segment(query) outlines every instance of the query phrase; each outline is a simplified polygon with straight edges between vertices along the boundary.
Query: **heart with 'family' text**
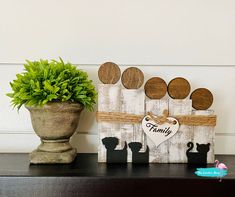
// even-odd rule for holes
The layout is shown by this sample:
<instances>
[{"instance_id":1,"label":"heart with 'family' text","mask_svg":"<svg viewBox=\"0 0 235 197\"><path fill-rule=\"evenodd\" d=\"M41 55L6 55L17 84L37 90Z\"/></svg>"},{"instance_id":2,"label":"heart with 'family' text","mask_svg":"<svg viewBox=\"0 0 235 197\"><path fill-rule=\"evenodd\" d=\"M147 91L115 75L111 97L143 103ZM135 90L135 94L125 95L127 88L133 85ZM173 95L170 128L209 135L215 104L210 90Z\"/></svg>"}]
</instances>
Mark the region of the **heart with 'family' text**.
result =
<instances>
[{"instance_id":1,"label":"heart with 'family' text","mask_svg":"<svg viewBox=\"0 0 235 197\"><path fill-rule=\"evenodd\" d=\"M167 140L176 134L179 128L179 123L176 118L171 117L167 117L168 122L167 120L166 122L162 124L158 124L149 116L145 116L142 121L142 127L147 136L154 142L156 146L160 145L163 142Z\"/></svg>"}]
</instances>

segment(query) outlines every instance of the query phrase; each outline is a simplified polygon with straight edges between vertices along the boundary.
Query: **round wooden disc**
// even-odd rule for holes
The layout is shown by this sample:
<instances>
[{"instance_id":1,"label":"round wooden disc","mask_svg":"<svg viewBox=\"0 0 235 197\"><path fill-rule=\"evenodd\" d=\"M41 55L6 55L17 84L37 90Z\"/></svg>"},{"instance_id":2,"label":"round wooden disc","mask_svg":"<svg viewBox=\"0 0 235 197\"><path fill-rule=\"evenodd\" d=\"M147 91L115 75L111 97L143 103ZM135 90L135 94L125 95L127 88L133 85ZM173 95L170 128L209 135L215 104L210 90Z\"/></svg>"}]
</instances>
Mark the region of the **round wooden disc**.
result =
<instances>
[{"instance_id":1,"label":"round wooden disc","mask_svg":"<svg viewBox=\"0 0 235 197\"><path fill-rule=\"evenodd\" d=\"M182 99L186 98L189 94L190 92L190 88L191 90L189 82L185 79L180 77L178 77L174 79L169 82L168 87L168 93L171 98L176 99Z\"/></svg>"},{"instance_id":2,"label":"round wooden disc","mask_svg":"<svg viewBox=\"0 0 235 197\"><path fill-rule=\"evenodd\" d=\"M165 95L167 91L167 86L166 82L162 79L158 77L154 77L150 79L146 82L145 87L144 86L146 96L147 96L151 99L160 99L165 96Z\"/></svg>"},{"instance_id":3,"label":"round wooden disc","mask_svg":"<svg viewBox=\"0 0 235 197\"><path fill-rule=\"evenodd\" d=\"M121 74L121 71L118 65L114 63L110 62L105 62L107 63L102 64L99 69L98 72L98 76L101 82L105 84L114 84L118 82L120 78Z\"/></svg>"},{"instance_id":4,"label":"round wooden disc","mask_svg":"<svg viewBox=\"0 0 235 197\"><path fill-rule=\"evenodd\" d=\"M121 78L123 86L128 89L137 89L141 87L144 81L144 76L143 72L139 69L135 67L129 67L131 68L127 68L123 73Z\"/></svg>"},{"instance_id":5,"label":"round wooden disc","mask_svg":"<svg viewBox=\"0 0 235 197\"><path fill-rule=\"evenodd\" d=\"M206 110L212 105L213 101L213 96L212 94L208 89L204 88L199 88L195 90L194 90L191 95L190 97L192 100L192 105L194 109L199 110Z\"/></svg>"}]
</instances>

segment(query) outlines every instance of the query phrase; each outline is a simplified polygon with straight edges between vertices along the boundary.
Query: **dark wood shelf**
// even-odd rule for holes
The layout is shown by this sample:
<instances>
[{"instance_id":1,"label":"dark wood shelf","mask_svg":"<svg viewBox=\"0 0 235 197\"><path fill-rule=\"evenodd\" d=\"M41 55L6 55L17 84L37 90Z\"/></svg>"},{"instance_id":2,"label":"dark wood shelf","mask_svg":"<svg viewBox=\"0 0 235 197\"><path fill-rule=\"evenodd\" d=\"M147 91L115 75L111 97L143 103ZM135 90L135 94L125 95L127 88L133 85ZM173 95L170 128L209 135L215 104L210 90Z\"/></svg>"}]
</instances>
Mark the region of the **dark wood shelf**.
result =
<instances>
[{"instance_id":1,"label":"dark wood shelf","mask_svg":"<svg viewBox=\"0 0 235 197\"><path fill-rule=\"evenodd\" d=\"M194 173L196 168L190 168L185 164L160 164L138 165L126 164L128 165L108 165L104 163L97 163L97 154L78 154L76 161L68 165L29 165L28 154L0 154L0 197L38 197L43 196L54 197L67 196L71 197L76 196L100 196L104 197L117 196L157 196L161 195L168 196L218 196L218 195L235 196L235 156L218 155L217 158L228 166L229 172L227 176L223 178L221 182L216 178L205 178L197 177Z\"/></svg>"}]
</instances>

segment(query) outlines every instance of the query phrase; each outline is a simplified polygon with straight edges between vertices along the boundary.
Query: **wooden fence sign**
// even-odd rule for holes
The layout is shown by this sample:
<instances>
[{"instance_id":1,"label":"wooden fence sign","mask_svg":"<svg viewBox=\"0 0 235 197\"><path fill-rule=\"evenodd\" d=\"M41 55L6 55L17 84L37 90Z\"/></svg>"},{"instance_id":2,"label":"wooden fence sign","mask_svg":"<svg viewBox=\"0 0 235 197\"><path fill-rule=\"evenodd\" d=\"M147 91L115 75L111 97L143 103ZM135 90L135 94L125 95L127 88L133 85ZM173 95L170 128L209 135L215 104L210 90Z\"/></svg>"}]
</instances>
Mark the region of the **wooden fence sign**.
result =
<instances>
[{"instance_id":1,"label":"wooden fence sign","mask_svg":"<svg viewBox=\"0 0 235 197\"><path fill-rule=\"evenodd\" d=\"M98 72L99 78L102 83L98 85L98 109L97 116L99 137L98 158L98 162L117 163L124 163L128 162L139 163L177 163L202 164L214 162L214 146L216 118L212 110L208 110L211 106L213 102L213 95L208 89L204 88L195 89L190 96L191 87L189 82L181 76L171 80L168 85L164 80L159 77L153 77L146 82L143 89L141 88L144 81L144 74L139 68L131 67L124 70L122 74L120 68L114 63L108 62L101 65ZM115 84L121 79L121 84Z\"/></svg>"}]
</instances>

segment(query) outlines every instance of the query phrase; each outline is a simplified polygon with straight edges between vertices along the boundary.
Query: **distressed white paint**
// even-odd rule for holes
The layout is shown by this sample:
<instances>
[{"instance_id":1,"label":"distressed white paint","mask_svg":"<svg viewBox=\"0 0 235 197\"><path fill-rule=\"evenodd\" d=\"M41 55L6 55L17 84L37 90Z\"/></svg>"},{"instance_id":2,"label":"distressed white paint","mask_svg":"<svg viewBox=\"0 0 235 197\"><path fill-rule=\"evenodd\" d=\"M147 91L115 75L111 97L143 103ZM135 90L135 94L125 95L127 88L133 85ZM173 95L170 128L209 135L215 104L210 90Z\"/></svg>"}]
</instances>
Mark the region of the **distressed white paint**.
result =
<instances>
[{"instance_id":1,"label":"distressed white paint","mask_svg":"<svg viewBox=\"0 0 235 197\"><path fill-rule=\"evenodd\" d=\"M167 117L167 120L171 122L172 122L172 123L164 122L165 123L159 124L157 123L151 118L152 117L147 115L147 116L144 117L142 121L142 127L144 132L151 141L153 141L156 147L157 147L164 142L168 140L176 134L179 128L179 123L176 118L171 117ZM174 122L174 124L171 124L173 123Z\"/></svg>"},{"instance_id":2,"label":"distressed white paint","mask_svg":"<svg viewBox=\"0 0 235 197\"><path fill-rule=\"evenodd\" d=\"M141 150L144 151L147 144L150 150L149 155L150 155L149 162L152 163L187 163L186 151L188 150L187 143L192 141L195 144L210 143L211 147L208 156L208 162L213 164L214 158L214 127L196 126L194 127L185 125L181 125L175 130L175 125L171 126L171 130L178 133L172 135L169 139L157 146L156 143L158 144L161 136L159 137L160 133L148 133L149 128L146 127L146 121L142 120L142 128L137 124L122 123L119 127L120 131L116 130L114 131L118 133L121 131L121 136L115 136L120 139L122 144L125 142L129 143L133 141L142 143L144 148ZM188 115L192 114L192 101L189 99L169 99L153 100L147 99L145 103L145 97L143 90L134 90L122 89L121 92L121 112L132 114L143 115L143 113L151 112L155 115L162 115L164 110L169 110L169 116L182 115ZM112 129L110 124L114 125L117 123L109 123L101 122L99 125L109 126L107 130L99 128L100 134L104 137L112 136ZM214 111L209 110L205 111L193 111L193 114L198 115L211 115ZM102 85L102 88L98 87L101 91L99 98L103 101L106 98L101 98L100 96L109 97L103 93L103 87L107 87L110 89L113 85ZM99 150L100 157L105 157L105 150L101 144L103 150ZM128 149L128 162L131 162L132 153L130 149ZM161 127L165 128L166 126L162 125L157 128ZM147 109L144 108L144 102ZM106 161L101 159L98 161ZM120 102L120 101L115 100L115 102ZM107 100L108 104L110 99ZM101 102L98 108L99 109Z\"/></svg>"},{"instance_id":3,"label":"distressed white paint","mask_svg":"<svg viewBox=\"0 0 235 197\"><path fill-rule=\"evenodd\" d=\"M192 126L182 125L180 125L179 129L176 135L175 135L170 139L169 140L169 163L187 163L187 159L186 155L187 145L188 142L192 141L193 137L193 131ZM179 115L190 115L192 112L192 101L189 99L169 99L169 114L170 116Z\"/></svg>"},{"instance_id":4,"label":"distressed white paint","mask_svg":"<svg viewBox=\"0 0 235 197\"><path fill-rule=\"evenodd\" d=\"M161 144L157 147L156 146L152 141L151 139L147 138L147 145L148 145L150 149L149 154L149 162L152 163L168 163L168 141L166 141ZM152 99L147 99L146 102L146 113L148 112L152 112L154 116L159 116L163 115L164 110L168 110L168 99L158 99L150 100Z\"/></svg>"},{"instance_id":5,"label":"distressed white paint","mask_svg":"<svg viewBox=\"0 0 235 197\"><path fill-rule=\"evenodd\" d=\"M98 86L98 93L99 91L98 98L98 111L109 112L119 112L120 110L120 85L100 84ZM99 138L98 157L98 161L101 162L105 162L106 160L106 150L103 144L102 143L102 139L106 137L116 137L119 139L121 139L120 123L100 122L99 122L98 124ZM120 149L121 147L121 143L119 143L119 144L116 148L116 149Z\"/></svg>"},{"instance_id":6,"label":"distressed white paint","mask_svg":"<svg viewBox=\"0 0 235 197\"><path fill-rule=\"evenodd\" d=\"M194 147L194 151L196 151L196 143L203 144L211 143L210 144L210 150L207 154L207 162L210 163L214 163L215 159L214 152L215 131L214 127L210 126L194 126L193 128L193 132L194 136L193 139ZM213 115L214 112L211 110L196 110L191 114L198 115Z\"/></svg>"},{"instance_id":7,"label":"distressed white paint","mask_svg":"<svg viewBox=\"0 0 235 197\"><path fill-rule=\"evenodd\" d=\"M153 120L155 119L151 119L151 116L148 116L148 115L144 117L142 121L142 127L144 132L154 143L157 147L162 143L168 140L177 133L179 127L179 123L176 118L171 117L167 117L167 120L171 122L169 124L166 120L166 122L160 124L155 121ZM175 122L174 123L174 124L171 123Z\"/></svg>"},{"instance_id":8,"label":"distressed white paint","mask_svg":"<svg viewBox=\"0 0 235 197\"><path fill-rule=\"evenodd\" d=\"M121 112L126 113L140 115L144 115L145 113L145 95L144 90L140 89L122 89L121 92ZM145 140L145 136L143 132L141 123L131 124L125 123L127 124L121 124L121 138L122 142L126 141L128 143L127 144L134 141L135 142L141 142L143 146L142 148L143 152L146 148ZM132 159L132 154L130 149L128 149L128 161L129 163Z\"/></svg>"}]
</instances>

